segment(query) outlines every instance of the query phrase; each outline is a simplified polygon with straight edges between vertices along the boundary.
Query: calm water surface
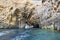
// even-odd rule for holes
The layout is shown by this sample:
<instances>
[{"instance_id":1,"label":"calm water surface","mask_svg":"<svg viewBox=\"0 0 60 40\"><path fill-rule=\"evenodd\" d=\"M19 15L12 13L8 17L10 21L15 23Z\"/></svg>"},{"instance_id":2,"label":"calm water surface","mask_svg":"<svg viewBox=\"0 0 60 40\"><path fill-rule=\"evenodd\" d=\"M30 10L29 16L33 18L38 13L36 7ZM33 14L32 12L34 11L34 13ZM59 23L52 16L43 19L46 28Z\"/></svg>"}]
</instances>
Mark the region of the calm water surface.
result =
<instances>
[{"instance_id":1,"label":"calm water surface","mask_svg":"<svg viewBox=\"0 0 60 40\"><path fill-rule=\"evenodd\" d=\"M60 32L49 30L37 29L26 29L28 30L24 29L12 29L8 30L9 29L1 31L0 32L0 40L60 40ZM5 34L4 35L4 33L5 33Z\"/></svg>"}]
</instances>

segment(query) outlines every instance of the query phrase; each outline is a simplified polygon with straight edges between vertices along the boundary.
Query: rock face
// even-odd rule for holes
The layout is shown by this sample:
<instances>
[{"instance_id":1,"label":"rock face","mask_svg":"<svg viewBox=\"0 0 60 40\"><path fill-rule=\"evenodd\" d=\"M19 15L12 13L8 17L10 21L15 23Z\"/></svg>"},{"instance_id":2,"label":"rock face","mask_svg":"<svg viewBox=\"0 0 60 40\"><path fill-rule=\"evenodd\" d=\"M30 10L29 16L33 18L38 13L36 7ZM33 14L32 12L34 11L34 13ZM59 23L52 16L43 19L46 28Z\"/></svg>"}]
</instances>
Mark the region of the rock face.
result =
<instances>
[{"instance_id":1,"label":"rock face","mask_svg":"<svg viewBox=\"0 0 60 40\"><path fill-rule=\"evenodd\" d=\"M16 28L16 27L23 28L26 25L26 22L28 25L32 25L32 23L35 23L35 20L36 22L38 21L36 21L37 20L36 18L37 18L38 15L35 14L37 11L36 11L34 6L36 6L38 3L37 4L31 0L24 0L22 1L22 0L0 0L0 28L11 28L12 27L12 28ZM34 16L36 16L36 18ZM41 1L39 2L40 3ZM33 4L34 4L34 5ZM39 4L40 5L40 4ZM32 16L33 15L33 16ZM35 19L36 19L36 20ZM33 21L32 21L33 20Z\"/></svg>"},{"instance_id":2,"label":"rock face","mask_svg":"<svg viewBox=\"0 0 60 40\"><path fill-rule=\"evenodd\" d=\"M38 0L40 1L34 0L36 1L32 0L0 0L0 28L23 28L27 25L29 25L30 28L32 24L33 25L39 24L38 25L40 26L38 27L53 25L51 24L55 25L55 24L58 20L58 25L60 22L59 23L60 17L60 1L58 0ZM49 27L48 26L48 28L49 28ZM60 27L59 26L59 28L60 28ZM57 27L57 29L58 29L58 28Z\"/></svg>"},{"instance_id":3,"label":"rock face","mask_svg":"<svg viewBox=\"0 0 60 40\"><path fill-rule=\"evenodd\" d=\"M60 30L60 26L59 25L60 24L60 21L59 21L60 19L59 16L60 16L60 11L59 10L60 10L60 3L59 3L60 1L59 0L49 0L48 1L47 0L43 2L43 5L45 5L43 7L45 6L45 8L43 8L44 10L42 11L44 15L44 12L45 12L46 15L43 16L44 19L43 19L43 21L41 21L41 24L46 25L46 26L53 25L54 28L56 28L57 30ZM45 11L43 12L43 11ZM48 2L49 2L49 3ZM57 25L57 26L56 26ZM59 29L58 29L59 28Z\"/></svg>"}]
</instances>

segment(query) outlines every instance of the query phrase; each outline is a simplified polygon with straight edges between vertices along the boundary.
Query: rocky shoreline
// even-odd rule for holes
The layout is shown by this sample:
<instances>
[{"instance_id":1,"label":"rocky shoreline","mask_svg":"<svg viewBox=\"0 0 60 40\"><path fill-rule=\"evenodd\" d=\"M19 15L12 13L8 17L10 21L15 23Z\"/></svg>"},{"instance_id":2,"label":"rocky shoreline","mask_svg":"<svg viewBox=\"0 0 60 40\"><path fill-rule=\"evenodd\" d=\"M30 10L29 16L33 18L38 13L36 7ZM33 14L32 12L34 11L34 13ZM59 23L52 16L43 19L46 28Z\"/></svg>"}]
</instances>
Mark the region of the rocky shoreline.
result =
<instances>
[{"instance_id":1,"label":"rocky shoreline","mask_svg":"<svg viewBox=\"0 0 60 40\"><path fill-rule=\"evenodd\" d=\"M60 22L59 19L60 21L60 1L58 0L44 0L46 1L42 0L36 2L32 0L27 0L29 1L25 0L24 1L20 0L6 0L8 1L4 0L1 0L0 3L0 28L37 28L47 29L51 29L55 30L53 29L60 30L60 24L59 26ZM27 26L28 26L29 27L27 27Z\"/></svg>"}]
</instances>

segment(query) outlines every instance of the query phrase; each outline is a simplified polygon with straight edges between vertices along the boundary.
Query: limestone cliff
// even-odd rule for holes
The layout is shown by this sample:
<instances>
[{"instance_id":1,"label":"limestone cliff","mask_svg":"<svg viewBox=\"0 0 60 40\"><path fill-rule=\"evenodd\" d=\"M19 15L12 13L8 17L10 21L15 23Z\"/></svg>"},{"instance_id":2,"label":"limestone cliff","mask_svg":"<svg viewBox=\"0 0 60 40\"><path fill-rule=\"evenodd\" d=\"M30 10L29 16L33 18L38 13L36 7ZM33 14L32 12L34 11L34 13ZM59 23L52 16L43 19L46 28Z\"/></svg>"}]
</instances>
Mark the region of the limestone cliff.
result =
<instances>
[{"instance_id":1,"label":"limestone cliff","mask_svg":"<svg viewBox=\"0 0 60 40\"><path fill-rule=\"evenodd\" d=\"M0 28L12 28L10 27L14 28L15 26L15 28L20 27L18 28L23 28L27 25L26 24L30 26L33 25L39 24L39 26L43 25L41 26L47 25L45 26L51 25L55 23L56 23L57 20L59 22L58 25L60 22L59 21L60 20L59 15L60 17L60 1L58 0L39 0L41 1L34 0L36 1L32 0L0 0Z\"/></svg>"}]
</instances>

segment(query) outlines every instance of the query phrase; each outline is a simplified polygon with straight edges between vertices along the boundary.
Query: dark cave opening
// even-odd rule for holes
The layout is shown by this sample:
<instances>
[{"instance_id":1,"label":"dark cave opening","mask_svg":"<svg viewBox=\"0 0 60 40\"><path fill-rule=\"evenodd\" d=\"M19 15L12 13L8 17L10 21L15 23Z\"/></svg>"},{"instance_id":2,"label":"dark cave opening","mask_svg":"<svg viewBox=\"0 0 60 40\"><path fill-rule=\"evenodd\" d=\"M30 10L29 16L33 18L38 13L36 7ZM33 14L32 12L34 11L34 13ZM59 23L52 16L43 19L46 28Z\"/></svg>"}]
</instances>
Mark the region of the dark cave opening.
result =
<instances>
[{"instance_id":1,"label":"dark cave opening","mask_svg":"<svg viewBox=\"0 0 60 40\"><path fill-rule=\"evenodd\" d=\"M39 24L33 24L34 27L32 28L39 28Z\"/></svg>"}]
</instances>

